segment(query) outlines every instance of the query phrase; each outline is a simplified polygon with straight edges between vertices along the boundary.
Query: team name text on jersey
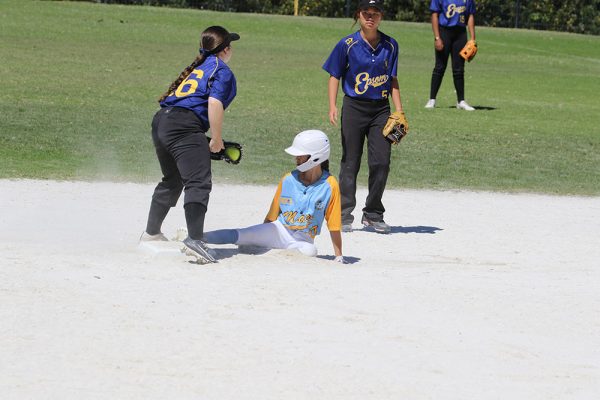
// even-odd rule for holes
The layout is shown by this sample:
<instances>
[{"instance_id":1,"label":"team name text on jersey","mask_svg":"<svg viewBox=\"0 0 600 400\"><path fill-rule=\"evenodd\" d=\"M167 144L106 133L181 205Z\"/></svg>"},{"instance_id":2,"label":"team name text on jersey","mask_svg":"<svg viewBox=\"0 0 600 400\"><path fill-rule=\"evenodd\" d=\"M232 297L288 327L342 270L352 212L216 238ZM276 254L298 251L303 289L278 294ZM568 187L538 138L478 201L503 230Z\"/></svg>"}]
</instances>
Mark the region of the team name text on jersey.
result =
<instances>
[{"instance_id":1,"label":"team name text on jersey","mask_svg":"<svg viewBox=\"0 0 600 400\"><path fill-rule=\"evenodd\" d=\"M465 12L466 10L466 6L457 6L454 4L450 4L447 9L446 16L448 18L452 18L456 13L461 14Z\"/></svg>"},{"instance_id":2,"label":"team name text on jersey","mask_svg":"<svg viewBox=\"0 0 600 400\"><path fill-rule=\"evenodd\" d=\"M363 94L371 87L376 87L380 86L384 84L388 81L389 77L388 75L382 75L372 78L370 77L368 72L363 72L356 75L355 85L355 89L354 89L357 94ZM365 85L361 89L361 85Z\"/></svg>"}]
</instances>

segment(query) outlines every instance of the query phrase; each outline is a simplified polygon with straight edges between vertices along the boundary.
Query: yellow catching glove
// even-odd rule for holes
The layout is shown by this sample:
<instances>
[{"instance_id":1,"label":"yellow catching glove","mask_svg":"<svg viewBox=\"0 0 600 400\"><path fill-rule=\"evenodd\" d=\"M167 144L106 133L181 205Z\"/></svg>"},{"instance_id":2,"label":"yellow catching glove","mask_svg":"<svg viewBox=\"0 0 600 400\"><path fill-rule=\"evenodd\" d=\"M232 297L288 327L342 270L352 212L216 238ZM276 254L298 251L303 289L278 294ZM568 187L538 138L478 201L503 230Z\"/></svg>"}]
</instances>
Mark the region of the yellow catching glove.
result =
<instances>
[{"instance_id":1,"label":"yellow catching glove","mask_svg":"<svg viewBox=\"0 0 600 400\"><path fill-rule=\"evenodd\" d=\"M383 135L394 144L398 144L402 138L408 134L409 127L404 112L396 111L390 115L383 130Z\"/></svg>"},{"instance_id":2,"label":"yellow catching glove","mask_svg":"<svg viewBox=\"0 0 600 400\"><path fill-rule=\"evenodd\" d=\"M460 52L461 57L463 57L466 61L470 62L475 56L477 52L477 44L475 40L469 40Z\"/></svg>"}]
</instances>

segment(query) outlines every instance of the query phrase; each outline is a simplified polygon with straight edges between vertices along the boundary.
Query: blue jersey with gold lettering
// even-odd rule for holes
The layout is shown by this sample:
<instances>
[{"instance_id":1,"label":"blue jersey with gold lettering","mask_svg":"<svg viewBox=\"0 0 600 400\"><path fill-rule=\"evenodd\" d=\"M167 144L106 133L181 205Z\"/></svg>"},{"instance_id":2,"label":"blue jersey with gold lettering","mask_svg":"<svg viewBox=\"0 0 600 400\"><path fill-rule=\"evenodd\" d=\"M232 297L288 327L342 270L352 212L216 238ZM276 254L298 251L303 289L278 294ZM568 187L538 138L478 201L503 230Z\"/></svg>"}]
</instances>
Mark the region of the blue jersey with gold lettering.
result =
<instances>
[{"instance_id":1,"label":"blue jersey with gold lettering","mask_svg":"<svg viewBox=\"0 0 600 400\"><path fill-rule=\"evenodd\" d=\"M397 67L399 51L397 41L380 31L380 40L376 48L372 48L368 42L361 37L360 30L339 41L324 64L323 69L337 79L342 79L342 91L349 97L373 100L387 99L391 91L392 78L397 76Z\"/></svg>"},{"instance_id":2,"label":"blue jersey with gold lettering","mask_svg":"<svg viewBox=\"0 0 600 400\"><path fill-rule=\"evenodd\" d=\"M312 239L319 234L324 220L326 220L329 231L341 231L341 197L337 179L325 170L319 180L307 186L299 180L299 171L295 170L283 177L279 184L266 219L270 221L279 220L287 229L305 234Z\"/></svg>"},{"instance_id":3,"label":"blue jersey with gold lettering","mask_svg":"<svg viewBox=\"0 0 600 400\"><path fill-rule=\"evenodd\" d=\"M475 0L432 0L430 6L430 11L439 14L439 25L445 27L466 26L468 20L468 16L475 14Z\"/></svg>"},{"instance_id":4,"label":"blue jersey with gold lettering","mask_svg":"<svg viewBox=\"0 0 600 400\"><path fill-rule=\"evenodd\" d=\"M171 106L180 107L192 110L196 114L203 124L206 131L210 128L208 117L208 98L212 97L217 99L223 103L223 107L227 108L233 100L236 95L237 90L235 77L229 67L220 59L213 55L209 55L204 62L193 70L187 78L183 80L175 92L170 93L168 97L160 103L161 107L167 107Z\"/></svg>"}]
</instances>

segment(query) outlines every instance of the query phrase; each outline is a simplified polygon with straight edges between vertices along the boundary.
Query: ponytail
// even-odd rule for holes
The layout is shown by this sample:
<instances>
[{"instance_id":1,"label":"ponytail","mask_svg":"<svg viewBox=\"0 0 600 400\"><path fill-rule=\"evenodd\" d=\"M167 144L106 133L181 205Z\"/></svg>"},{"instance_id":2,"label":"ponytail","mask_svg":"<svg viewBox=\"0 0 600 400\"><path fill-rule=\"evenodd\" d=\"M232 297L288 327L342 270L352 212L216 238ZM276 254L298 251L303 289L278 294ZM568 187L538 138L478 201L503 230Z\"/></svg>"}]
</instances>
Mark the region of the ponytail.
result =
<instances>
[{"instance_id":1,"label":"ponytail","mask_svg":"<svg viewBox=\"0 0 600 400\"><path fill-rule=\"evenodd\" d=\"M172 82L167 91L159 98L158 102L160 103L166 99L170 95L176 91L179 86L191 73L191 72L205 61L206 57L203 52L196 57L192 63L181 72L179 76L176 80Z\"/></svg>"}]
</instances>

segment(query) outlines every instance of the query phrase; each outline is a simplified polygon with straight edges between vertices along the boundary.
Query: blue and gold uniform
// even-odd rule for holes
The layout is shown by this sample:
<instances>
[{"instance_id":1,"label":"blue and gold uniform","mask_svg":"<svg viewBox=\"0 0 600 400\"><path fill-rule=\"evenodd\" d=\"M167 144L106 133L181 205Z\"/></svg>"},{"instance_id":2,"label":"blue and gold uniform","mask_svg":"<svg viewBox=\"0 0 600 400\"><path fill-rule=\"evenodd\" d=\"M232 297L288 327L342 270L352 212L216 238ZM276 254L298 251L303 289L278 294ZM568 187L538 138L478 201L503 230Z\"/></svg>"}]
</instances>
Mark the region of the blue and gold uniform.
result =
<instances>
[{"instance_id":1,"label":"blue and gold uniform","mask_svg":"<svg viewBox=\"0 0 600 400\"><path fill-rule=\"evenodd\" d=\"M365 137L368 141L369 191L363 210L363 220L382 222L385 209L381 201L388 177L391 153L391 145L381 133L390 114L389 100L397 73L399 50L397 41L381 31L377 31L379 39L374 47L364 39L360 30L341 39L335 46L322 67L333 78L341 81L344 94L341 119L342 154L339 179L341 194L341 209L343 229L348 231L354 219L352 213L356 205L356 180L360 167ZM377 1L375 8L382 7Z\"/></svg>"},{"instance_id":2,"label":"blue and gold uniform","mask_svg":"<svg viewBox=\"0 0 600 400\"><path fill-rule=\"evenodd\" d=\"M268 212L263 223L239 229L222 229L204 233L204 239L207 243L218 244L236 244L240 246L258 246L270 249L281 249L296 250L307 256L315 256L319 253L314 242L316 236L320 234L324 221L326 221L334 248L336 262L345 262L342 253L340 190L336 179L328 172L330 144L326 134L318 130L311 129L303 131L296 135L291 146L284 151L296 158L296 169L284 175L280 180Z\"/></svg>"},{"instance_id":3,"label":"blue and gold uniform","mask_svg":"<svg viewBox=\"0 0 600 400\"><path fill-rule=\"evenodd\" d=\"M374 49L361 37L360 30L342 39L337 44L323 66L324 70L337 79L341 79L343 91L348 97L371 100L378 100L387 99L391 90L392 78L397 76L398 51L398 44L394 39L381 32L379 45Z\"/></svg>"},{"instance_id":4,"label":"blue and gold uniform","mask_svg":"<svg viewBox=\"0 0 600 400\"><path fill-rule=\"evenodd\" d=\"M229 32L221 26L210 26L201 33L200 52L189 66L184 69L159 100L160 109L156 113L152 121L152 139L163 177L154 190L145 233L151 237L158 237L163 222L170 208L175 206L183 191L186 222L190 241L200 241L203 234L205 215L207 211L212 184L211 159L211 149L205 133L211 128L209 120L209 104L214 107L216 118L213 123L221 123L223 110L231 104L237 93L236 79L225 61L231 58L231 42L240 39L238 34ZM221 126L212 126L214 136L220 133Z\"/></svg>"},{"instance_id":5,"label":"blue and gold uniform","mask_svg":"<svg viewBox=\"0 0 600 400\"><path fill-rule=\"evenodd\" d=\"M467 42L467 28L470 17L475 14L476 9L474 0L432 0L430 4L430 12L437 15L437 29L439 30L439 36L435 36L435 41L441 40L443 44L442 50L435 49L435 65L432 74L430 93L430 102L433 101L433 106L443 79L449 58L452 57L452 62L453 80L456 92L458 104L465 100L464 87L464 60L460 55L460 50L464 47ZM472 36L474 33L474 18L472 22ZM435 25L436 20L432 17L432 25ZM436 30L436 26L433 26L434 33Z\"/></svg>"},{"instance_id":6,"label":"blue and gold uniform","mask_svg":"<svg viewBox=\"0 0 600 400\"><path fill-rule=\"evenodd\" d=\"M236 244L240 246L258 246L277 249L294 249L307 256L316 256L318 252L314 242L315 237L319 235L325 220L330 232L341 231L341 222L340 190L336 180L327 170L323 170L321 177L311 184L305 185L300 179L300 171L296 170L283 176L279 183L264 223L237 229L223 229L204 233L204 238L207 243L218 244Z\"/></svg>"},{"instance_id":7,"label":"blue and gold uniform","mask_svg":"<svg viewBox=\"0 0 600 400\"><path fill-rule=\"evenodd\" d=\"M430 11L439 14L439 25L445 27L452 27L459 26L466 27L468 16L475 13L475 2L472 0L432 0L430 6Z\"/></svg>"},{"instance_id":8,"label":"blue and gold uniform","mask_svg":"<svg viewBox=\"0 0 600 400\"><path fill-rule=\"evenodd\" d=\"M191 110L201 121L205 132L210 128L208 118L208 98L212 97L220 100L225 110L235 98L237 92L237 88L235 76L225 62L221 60L215 55L209 55L204 62L193 70L190 74L179 86L176 91L171 93L160 103L161 107L178 107Z\"/></svg>"},{"instance_id":9,"label":"blue and gold uniform","mask_svg":"<svg viewBox=\"0 0 600 400\"><path fill-rule=\"evenodd\" d=\"M278 220L283 226L292 231L301 233L313 239L320 233L324 220L326 220L329 231L339 231L341 227L341 212L339 187L336 179L328 171L324 171L320 179L308 186L304 185L299 178L300 171L294 170L283 177L280 181L267 216L266 220L273 221Z\"/></svg>"},{"instance_id":10,"label":"blue and gold uniform","mask_svg":"<svg viewBox=\"0 0 600 400\"><path fill-rule=\"evenodd\" d=\"M201 64L197 65L179 85L160 102L161 109L157 113L153 121L153 137L159 160L165 177L155 190L154 199L164 205L173 207L185 185L184 207L189 203L197 203L207 208L211 186L211 170L210 151L205 134L209 129L208 108L209 97L218 99L226 109L236 96L237 89L235 76L223 60L213 54L208 54Z\"/></svg>"}]
</instances>

